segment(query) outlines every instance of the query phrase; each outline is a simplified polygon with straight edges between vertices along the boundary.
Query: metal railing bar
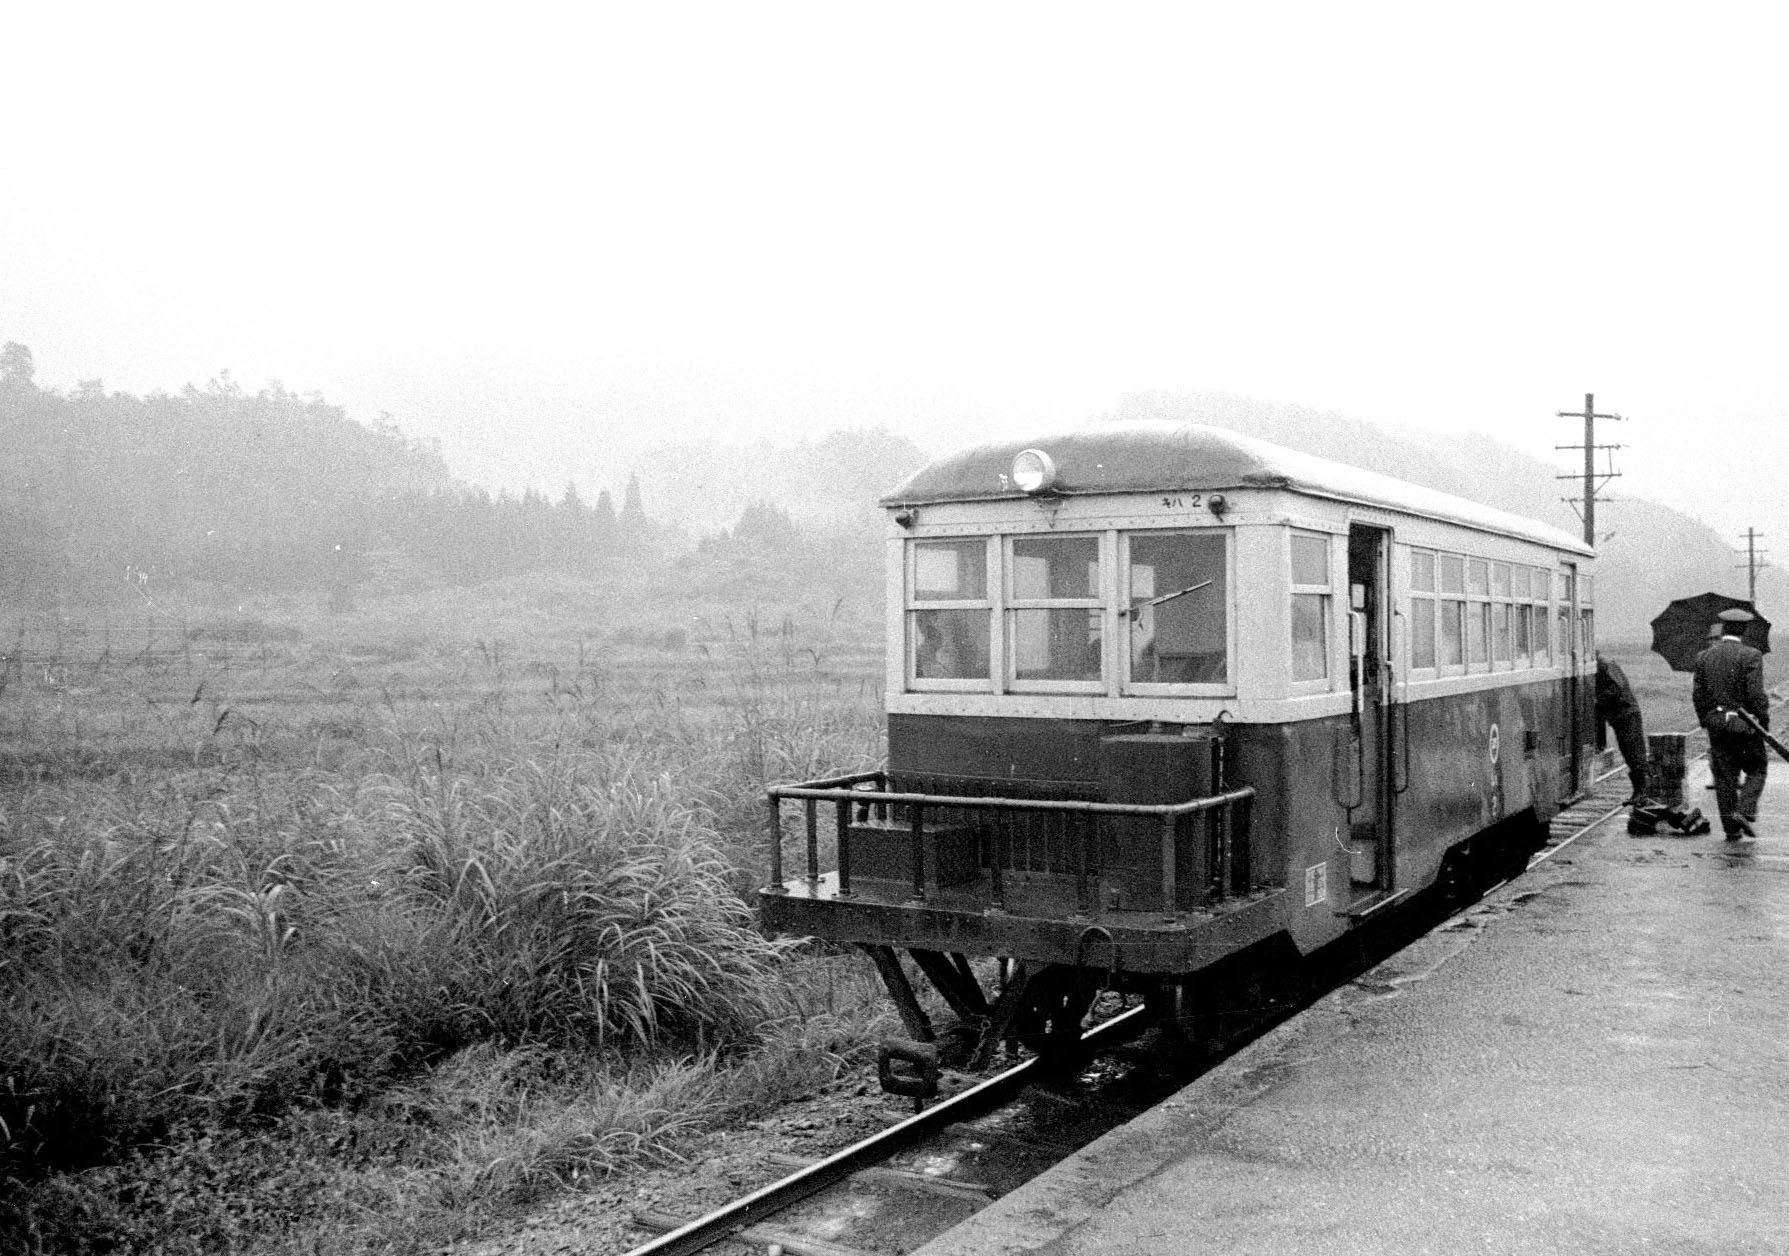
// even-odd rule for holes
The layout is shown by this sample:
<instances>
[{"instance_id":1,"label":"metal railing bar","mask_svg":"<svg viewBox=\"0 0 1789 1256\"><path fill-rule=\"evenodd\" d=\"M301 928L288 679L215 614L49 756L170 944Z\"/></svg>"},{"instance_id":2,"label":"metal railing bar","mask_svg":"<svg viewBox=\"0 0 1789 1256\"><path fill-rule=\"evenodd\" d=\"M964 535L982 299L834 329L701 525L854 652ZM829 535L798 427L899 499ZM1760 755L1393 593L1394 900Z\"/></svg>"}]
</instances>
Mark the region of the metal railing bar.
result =
<instances>
[{"instance_id":1,"label":"metal railing bar","mask_svg":"<svg viewBox=\"0 0 1789 1256\"><path fill-rule=\"evenodd\" d=\"M1169 804L1111 803L1081 800L1026 799L899 792L864 791L802 785L772 787L768 792L772 799L803 799L868 801L895 806L960 807L966 809L1056 812L1153 817L1184 816L1251 799L1255 796L1255 788L1247 786L1204 798Z\"/></svg>"}]
</instances>

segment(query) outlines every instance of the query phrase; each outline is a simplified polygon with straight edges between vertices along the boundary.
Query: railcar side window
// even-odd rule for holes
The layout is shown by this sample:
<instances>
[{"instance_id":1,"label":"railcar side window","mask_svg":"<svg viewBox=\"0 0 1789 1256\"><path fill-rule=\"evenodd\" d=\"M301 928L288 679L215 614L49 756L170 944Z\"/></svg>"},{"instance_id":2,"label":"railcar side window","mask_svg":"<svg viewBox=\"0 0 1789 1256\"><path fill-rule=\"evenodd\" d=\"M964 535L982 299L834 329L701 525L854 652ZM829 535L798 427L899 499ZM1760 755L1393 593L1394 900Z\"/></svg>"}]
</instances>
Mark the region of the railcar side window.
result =
<instances>
[{"instance_id":1,"label":"railcar side window","mask_svg":"<svg viewBox=\"0 0 1789 1256\"><path fill-rule=\"evenodd\" d=\"M1518 666L1531 665L1533 648L1532 636L1533 608L1530 604L1530 569L1518 565L1513 573L1512 595L1516 600L1512 608L1514 639L1514 658Z\"/></svg>"},{"instance_id":2,"label":"railcar side window","mask_svg":"<svg viewBox=\"0 0 1789 1256\"><path fill-rule=\"evenodd\" d=\"M1488 599L1489 592L1488 561L1476 559L1467 559L1467 590L1472 600L1468 608L1467 631L1468 657L1471 664L1479 668L1487 667L1490 660L1489 647L1491 632L1491 609Z\"/></svg>"},{"instance_id":3,"label":"railcar side window","mask_svg":"<svg viewBox=\"0 0 1789 1256\"><path fill-rule=\"evenodd\" d=\"M1430 551L1411 550L1410 667L1418 669L1435 668L1437 658L1435 584L1435 555Z\"/></svg>"},{"instance_id":4,"label":"railcar side window","mask_svg":"<svg viewBox=\"0 0 1789 1256\"><path fill-rule=\"evenodd\" d=\"M1292 679L1296 681L1320 680L1329 676L1329 625L1332 617L1330 586L1330 538L1326 535L1294 532L1291 537L1291 633Z\"/></svg>"},{"instance_id":5,"label":"railcar side window","mask_svg":"<svg viewBox=\"0 0 1789 1256\"><path fill-rule=\"evenodd\" d=\"M1437 573L1439 591L1443 596L1440 609L1439 662L1441 666L1461 666L1465 661L1464 646L1466 603L1464 599L1464 560L1460 555L1442 554L1438 556Z\"/></svg>"},{"instance_id":6,"label":"railcar side window","mask_svg":"<svg viewBox=\"0 0 1789 1256\"><path fill-rule=\"evenodd\" d=\"M1102 614L1099 540L1097 536L1019 536L1008 541L1009 671L1015 681L1099 681L1102 676Z\"/></svg>"},{"instance_id":7,"label":"railcar side window","mask_svg":"<svg viewBox=\"0 0 1789 1256\"><path fill-rule=\"evenodd\" d=\"M987 584L987 542L980 538L941 541L915 541L910 547L909 594L909 642L912 677L922 680L990 680L990 606Z\"/></svg>"},{"instance_id":8,"label":"railcar side window","mask_svg":"<svg viewBox=\"0 0 1789 1256\"><path fill-rule=\"evenodd\" d=\"M1164 533L1130 533L1126 538L1124 609L1121 620L1129 626L1129 682L1175 684L1227 682L1228 606L1226 534L1212 531Z\"/></svg>"},{"instance_id":9,"label":"railcar side window","mask_svg":"<svg viewBox=\"0 0 1789 1256\"><path fill-rule=\"evenodd\" d=\"M1534 645L1537 665L1549 665L1552 655L1551 638L1552 573L1545 569L1536 569L1532 574L1532 589L1536 604L1533 608L1534 620Z\"/></svg>"}]
</instances>

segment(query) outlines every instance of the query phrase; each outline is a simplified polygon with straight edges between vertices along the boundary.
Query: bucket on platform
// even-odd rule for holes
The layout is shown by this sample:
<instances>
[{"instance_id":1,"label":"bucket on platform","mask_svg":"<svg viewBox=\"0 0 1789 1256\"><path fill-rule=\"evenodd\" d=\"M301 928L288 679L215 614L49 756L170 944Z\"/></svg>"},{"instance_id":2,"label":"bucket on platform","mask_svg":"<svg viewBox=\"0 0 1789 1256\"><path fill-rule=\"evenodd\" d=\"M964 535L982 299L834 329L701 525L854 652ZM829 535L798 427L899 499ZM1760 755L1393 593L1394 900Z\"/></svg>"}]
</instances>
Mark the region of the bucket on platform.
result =
<instances>
[{"instance_id":1,"label":"bucket on platform","mask_svg":"<svg viewBox=\"0 0 1789 1256\"><path fill-rule=\"evenodd\" d=\"M1656 800L1673 805L1682 805L1684 801L1683 787L1686 770L1686 735L1682 733L1664 733L1648 735L1649 781L1651 794Z\"/></svg>"}]
</instances>

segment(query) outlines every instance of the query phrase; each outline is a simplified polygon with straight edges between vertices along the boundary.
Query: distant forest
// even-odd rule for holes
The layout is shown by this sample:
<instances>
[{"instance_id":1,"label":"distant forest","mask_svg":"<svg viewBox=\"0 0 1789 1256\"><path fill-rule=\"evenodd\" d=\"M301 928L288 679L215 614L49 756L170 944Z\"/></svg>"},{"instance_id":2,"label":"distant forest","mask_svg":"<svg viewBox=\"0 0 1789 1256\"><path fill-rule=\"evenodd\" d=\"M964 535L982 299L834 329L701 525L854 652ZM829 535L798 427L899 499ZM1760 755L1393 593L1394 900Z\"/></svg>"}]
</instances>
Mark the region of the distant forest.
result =
<instances>
[{"instance_id":1,"label":"distant forest","mask_svg":"<svg viewBox=\"0 0 1789 1256\"><path fill-rule=\"evenodd\" d=\"M100 380L84 381L70 394L37 387L30 349L8 342L0 354L0 538L0 598L39 605L140 587L157 589L207 583L243 590L316 589L376 592L389 587L488 581L535 571L597 576L617 564L735 560L755 552L783 554L844 539L814 536L821 524L798 528L784 508L765 500L745 505L732 527L691 539L678 524L649 518L634 475L618 509L606 489L588 503L570 483L554 498L532 489L516 497L457 482L434 446L406 436L385 416L369 427L315 395L296 395L276 383L250 395L225 373L205 386L141 397L105 390ZM898 457L916 465L918 449L880 432L863 434L885 476L890 441L901 446ZM875 485L862 487L864 515L852 533L875 527ZM854 434L835 434L826 440L833 456Z\"/></svg>"}]
</instances>

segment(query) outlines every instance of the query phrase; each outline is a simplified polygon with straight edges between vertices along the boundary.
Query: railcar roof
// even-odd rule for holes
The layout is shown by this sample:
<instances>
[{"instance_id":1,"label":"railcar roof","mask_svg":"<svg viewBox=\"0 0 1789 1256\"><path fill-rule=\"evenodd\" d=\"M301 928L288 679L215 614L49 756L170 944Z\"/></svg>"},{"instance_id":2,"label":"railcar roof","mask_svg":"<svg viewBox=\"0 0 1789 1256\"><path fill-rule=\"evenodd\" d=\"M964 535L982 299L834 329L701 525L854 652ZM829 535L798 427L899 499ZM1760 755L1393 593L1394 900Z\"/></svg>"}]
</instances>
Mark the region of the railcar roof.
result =
<instances>
[{"instance_id":1,"label":"railcar roof","mask_svg":"<svg viewBox=\"0 0 1789 1256\"><path fill-rule=\"evenodd\" d=\"M1013 457L1024 448L1047 451L1058 470L1057 494L1075 496L1137 492L1193 491L1210 492L1252 488L1277 488L1451 522L1486 531L1522 537L1555 548L1591 555L1593 551L1572 534L1538 521L1381 474L1304 453L1223 428L1171 420L1102 421L1049 435L985 444L939 459L920 469L881 500L887 507L1024 498L1009 478Z\"/></svg>"}]
</instances>

